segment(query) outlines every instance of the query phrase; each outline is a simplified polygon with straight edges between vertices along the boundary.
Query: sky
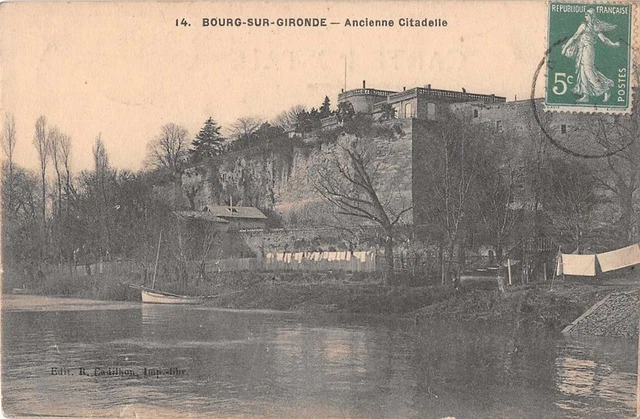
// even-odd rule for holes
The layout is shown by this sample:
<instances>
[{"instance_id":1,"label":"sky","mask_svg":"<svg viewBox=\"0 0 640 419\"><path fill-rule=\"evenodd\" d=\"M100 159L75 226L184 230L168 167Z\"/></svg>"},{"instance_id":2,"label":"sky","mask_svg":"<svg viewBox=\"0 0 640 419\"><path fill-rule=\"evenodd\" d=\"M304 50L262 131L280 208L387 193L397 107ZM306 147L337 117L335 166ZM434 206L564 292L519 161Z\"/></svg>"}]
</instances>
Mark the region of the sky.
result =
<instances>
[{"instance_id":1,"label":"sky","mask_svg":"<svg viewBox=\"0 0 640 419\"><path fill-rule=\"evenodd\" d=\"M33 141L35 120L44 114L50 127L55 126L72 138L72 167L77 171L93 167L91 149L96 137L101 134L114 168L141 170L148 143L167 122L185 126L193 137L210 115L225 128L241 117L254 116L269 120L296 104L319 107L326 94L335 106L338 94L345 85L345 59L347 89L359 88L366 78L367 87L394 90L430 84L435 88L501 95L509 100L530 98L533 75L545 52L547 11L545 1L449 1L395 2L239 2L181 3L157 2L105 3L4 3L0 5L0 102L3 114L10 111L15 117L17 129L16 163L34 169L38 167ZM248 18L317 17L341 24L318 28L282 27L202 27L202 18L228 18ZM447 27L399 27L399 18L446 19ZM345 20L394 19L395 27L345 27ZM184 17L192 26L175 24Z\"/></svg>"}]
</instances>

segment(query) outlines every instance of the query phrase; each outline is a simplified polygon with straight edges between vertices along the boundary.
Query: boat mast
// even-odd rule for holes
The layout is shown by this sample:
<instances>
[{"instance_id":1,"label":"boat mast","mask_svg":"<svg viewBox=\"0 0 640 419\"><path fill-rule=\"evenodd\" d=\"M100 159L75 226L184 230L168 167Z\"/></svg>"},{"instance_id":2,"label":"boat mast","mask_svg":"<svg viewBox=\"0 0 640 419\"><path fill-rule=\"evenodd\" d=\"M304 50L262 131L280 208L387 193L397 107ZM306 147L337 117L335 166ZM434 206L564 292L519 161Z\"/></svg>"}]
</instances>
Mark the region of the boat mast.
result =
<instances>
[{"instance_id":1,"label":"boat mast","mask_svg":"<svg viewBox=\"0 0 640 419\"><path fill-rule=\"evenodd\" d=\"M162 229L160 232L158 244L154 270L153 280L152 285L152 289L155 289L156 276L157 272L158 262L159 260L160 246L162 235Z\"/></svg>"}]
</instances>

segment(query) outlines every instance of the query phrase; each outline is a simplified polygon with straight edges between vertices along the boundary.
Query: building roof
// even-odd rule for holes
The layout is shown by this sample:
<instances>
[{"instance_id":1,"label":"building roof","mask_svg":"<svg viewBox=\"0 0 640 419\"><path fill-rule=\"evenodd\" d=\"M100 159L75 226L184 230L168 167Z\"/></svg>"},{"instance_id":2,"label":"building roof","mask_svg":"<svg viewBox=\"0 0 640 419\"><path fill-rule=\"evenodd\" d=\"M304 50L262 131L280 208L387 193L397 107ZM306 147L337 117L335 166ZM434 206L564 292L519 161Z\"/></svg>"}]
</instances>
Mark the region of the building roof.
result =
<instances>
[{"instance_id":1,"label":"building roof","mask_svg":"<svg viewBox=\"0 0 640 419\"><path fill-rule=\"evenodd\" d=\"M484 94L472 93L439 89L433 89L429 87L416 87L411 89L389 95L387 99L388 104L395 103L412 97L421 96L425 96L453 102L469 102L474 101L496 103L506 102L506 98L501 96L497 96L493 94Z\"/></svg>"},{"instance_id":2,"label":"building roof","mask_svg":"<svg viewBox=\"0 0 640 419\"><path fill-rule=\"evenodd\" d=\"M200 220L212 222L226 224L230 222L213 214L209 212L203 211L175 211L173 212L179 219L188 220Z\"/></svg>"},{"instance_id":3,"label":"building roof","mask_svg":"<svg viewBox=\"0 0 640 419\"><path fill-rule=\"evenodd\" d=\"M385 98L388 103L392 104L418 95L436 98L447 101L458 102L464 102L475 101L496 103L506 102L506 98L492 94L467 93L466 91L455 91L440 89L432 89L429 84L427 87L415 87L411 89L406 89L402 91L391 91L368 88L347 90L339 94L338 101L341 102L353 97L360 96L375 96Z\"/></svg>"},{"instance_id":4,"label":"building roof","mask_svg":"<svg viewBox=\"0 0 640 419\"><path fill-rule=\"evenodd\" d=\"M259 209L254 207L228 206L208 206L207 211L211 214L217 217L224 218L249 219L253 219L262 220L267 218Z\"/></svg>"},{"instance_id":5,"label":"building roof","mask_svg":"<svg viewBox=\"0 0 640 419\"><path fill-rule=\"evenodd\" d=\"M365 88L360 89L354 89L345 91L340 93L338 97L339 102L343 101L352 97L359 96L373 96L386 97L393 94L398 93L395 91L383 90L379 89Z\"/></svg>"}]
</instances>

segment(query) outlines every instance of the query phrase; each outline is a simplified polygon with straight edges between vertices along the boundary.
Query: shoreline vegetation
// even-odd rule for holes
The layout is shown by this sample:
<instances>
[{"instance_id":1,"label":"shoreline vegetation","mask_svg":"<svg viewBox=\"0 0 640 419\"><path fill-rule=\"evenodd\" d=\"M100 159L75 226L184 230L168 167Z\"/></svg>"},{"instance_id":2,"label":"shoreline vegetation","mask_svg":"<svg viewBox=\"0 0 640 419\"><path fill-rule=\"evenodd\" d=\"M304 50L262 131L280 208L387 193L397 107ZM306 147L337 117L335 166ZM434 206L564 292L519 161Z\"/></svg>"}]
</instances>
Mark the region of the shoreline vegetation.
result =
<instances>
[{"instance_id":1,"label":"shoreline vegetation","mask_svg":"<svg viewBox=\"0 0 640 419\"><path fill-rule=\"evenodd\" d=\"M400 317L418 323L445 319L464 322L490 321L516 324L523 327L534 327L559 332L597 302L613 291L637 289L634 275L602 281L577 279L569 279L510 286L505 287L505 292L499 292L495 278L469 279L463 280L459 291L450 286L434 285L410 286L400 284L384 285L382 275L368 273L322 272L305 273L301 272L235 272L219 274L214 280L192 284L182 289L175 283L162 281L161 290L196 296L221 296L205 300L205 305L233 309L263 309L312 313L333 313L374 315ZM51 273L38 284L28 289L31 294L110 301L140 301L139 290L129 287L134 284L125 275L99 274L91 276L73 276ZM5 286L5 294L13 291ZM396 278L397 283L405 278Z\"/></svg>"}]
</instances>

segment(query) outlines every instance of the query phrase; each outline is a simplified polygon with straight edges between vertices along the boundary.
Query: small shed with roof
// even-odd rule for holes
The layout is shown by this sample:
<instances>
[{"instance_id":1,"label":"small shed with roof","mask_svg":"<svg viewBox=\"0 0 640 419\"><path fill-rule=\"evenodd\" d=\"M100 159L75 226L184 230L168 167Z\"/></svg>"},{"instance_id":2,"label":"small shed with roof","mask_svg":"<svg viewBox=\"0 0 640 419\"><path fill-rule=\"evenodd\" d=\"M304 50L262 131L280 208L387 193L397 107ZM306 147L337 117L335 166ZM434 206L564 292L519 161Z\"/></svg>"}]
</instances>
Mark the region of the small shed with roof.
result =
<instances>
[{"instance_id":1,"label":"small shed with roof","mask_svg":"<svg viewBox=\"0 0 640 419\"><path fill-rule=\"evenodd\" d=\"M198 223L219 224L222 228L226 227L229 222L223 218L218 217L214 214L208 211L173 211L174 215L181 221L188 223Z\"/></svg>"},{"instance_id":2,"label":"small shed with roof","mask_svg":"<svg viewBox=\"0 0 640 419\"><path fill-rule=\"evenodd\" d=\"M223 220L228 223L228 228L231 229L241 230L258 229L264 229L266 225L267 216L261 212L258 208L254 207L232 206L209 206L204 208L204 212L209 214L215 218Z\"/></svg>"}]
</instances>

